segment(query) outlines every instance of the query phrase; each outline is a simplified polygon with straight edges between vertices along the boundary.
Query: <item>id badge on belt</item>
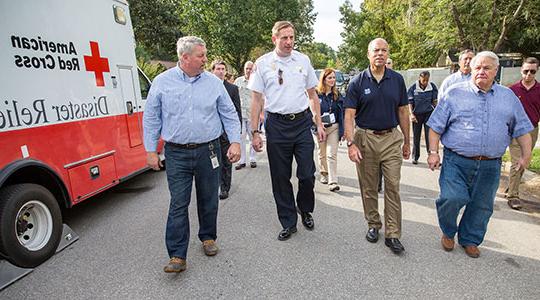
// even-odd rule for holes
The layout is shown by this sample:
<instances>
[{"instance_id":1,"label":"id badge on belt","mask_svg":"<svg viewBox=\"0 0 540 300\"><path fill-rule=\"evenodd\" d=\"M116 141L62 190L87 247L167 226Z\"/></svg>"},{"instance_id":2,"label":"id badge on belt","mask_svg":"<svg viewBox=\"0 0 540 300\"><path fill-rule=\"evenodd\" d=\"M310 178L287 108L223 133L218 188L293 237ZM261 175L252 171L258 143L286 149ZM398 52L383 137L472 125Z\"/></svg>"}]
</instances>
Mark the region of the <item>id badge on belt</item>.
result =
<instances>
[{"instance_id":1,"label":"id badge on belt","mask_svg":"<svg viewBox=\"0 0 540 300\"><path fill-rule=\"evenodd\" d=\"M321 117L321 121L326 124L332 124L336 123L335 113L330 113L326 112L324 113L323 113Z\"/></svg>"},{"instance_id":2,"label":"id badge on belt","mask_svg":"<svg viewBox=\"0 0 540 300\"><path fill-rule=\"evenodd\" d=\"M212 168L215 169L219 167L220 166L219 161L217 157L217 156L214 151L214 147L213 143L209 143L209 149L211 154L210 155L210 159L212 164Z\"/></svg>"}]
</instances>

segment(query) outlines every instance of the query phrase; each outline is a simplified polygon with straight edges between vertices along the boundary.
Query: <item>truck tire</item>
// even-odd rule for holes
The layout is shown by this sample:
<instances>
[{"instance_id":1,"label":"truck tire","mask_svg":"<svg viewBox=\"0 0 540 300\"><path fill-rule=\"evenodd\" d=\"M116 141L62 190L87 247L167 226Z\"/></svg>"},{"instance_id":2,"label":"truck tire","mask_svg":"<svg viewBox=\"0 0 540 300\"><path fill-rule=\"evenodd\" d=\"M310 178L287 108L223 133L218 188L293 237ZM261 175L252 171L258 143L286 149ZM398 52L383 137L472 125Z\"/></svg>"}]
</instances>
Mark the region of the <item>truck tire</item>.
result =
<instances>
[{"instance_id":1,"label":"truck tire","mask_svg":"<svg viewBox=\"0 0 540 300\"><path fill-rule=\"evenodd\" d=\"M40 185L34 184L17 184L1 188L0 193L0 251L5 255L7 260L20 267L31 268L38 266L54 254L60 241L62 232L62 216L58 203L50 191Z\"/></svg>"}]
</instances>

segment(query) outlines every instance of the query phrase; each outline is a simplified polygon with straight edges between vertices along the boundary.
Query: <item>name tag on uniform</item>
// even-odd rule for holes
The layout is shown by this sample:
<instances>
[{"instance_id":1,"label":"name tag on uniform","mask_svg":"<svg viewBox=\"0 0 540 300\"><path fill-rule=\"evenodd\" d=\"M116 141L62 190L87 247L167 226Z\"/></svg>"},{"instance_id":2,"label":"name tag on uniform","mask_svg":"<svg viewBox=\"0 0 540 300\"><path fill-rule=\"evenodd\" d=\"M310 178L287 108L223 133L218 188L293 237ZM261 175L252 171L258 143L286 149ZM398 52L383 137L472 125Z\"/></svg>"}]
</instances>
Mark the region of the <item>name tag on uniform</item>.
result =
<instances>
[{"instance_id":1,"label":"name tag on uniform","mask_svg":"<svg viewBox=\"0 0 540 300\"><path fill-rule=\"evenodd\" d=\"M368 88L367 87L364 91L364 94L367 95L371 93L370 89Z\"/></svg>"}]
</instances>

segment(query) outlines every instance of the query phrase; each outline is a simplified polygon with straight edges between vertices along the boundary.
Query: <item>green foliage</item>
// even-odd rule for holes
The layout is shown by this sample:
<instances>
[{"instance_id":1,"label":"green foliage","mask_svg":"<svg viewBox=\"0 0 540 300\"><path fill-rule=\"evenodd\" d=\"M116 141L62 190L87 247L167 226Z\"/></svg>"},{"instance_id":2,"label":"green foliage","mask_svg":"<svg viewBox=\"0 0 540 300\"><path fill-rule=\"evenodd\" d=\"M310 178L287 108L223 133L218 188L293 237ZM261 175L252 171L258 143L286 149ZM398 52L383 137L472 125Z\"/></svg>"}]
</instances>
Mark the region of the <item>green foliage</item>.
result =
<instances>
[{"instance_id":1,"label":"green foliage","mask_svg":"<svg viewBox=\"0 0 540 300\"><path fill-rule=\"evenodd\" d=\"M150 61L145 60L142 58L137 58L137 64L140 69L147 75L150 80L154 80L155 77L159 74L167 70L166 69L166 68L160 64L156 64L150 63Z\"/></svg>"},{"instance_id":2,"label":"green foliage","mask_svg":"<svg viewBox=\"0 0 540 300\"><path fill-rule=\"evenodd\" d=\"M153 59L166 60L176 60L176 56L175 46L177 39L182 36L181 28L183 23L176 12L177 4L175 0L129 0L130 14L138 48L149 54Z\"/></svg>"},{"instance_id":3,"label":"green foliage","mask_svg":"<svg viewBox=\"0 0 540 300\"><path fill-rule=\"evenodd\" d=\"M345 71L354 68L365 68L368 63L366 55L368 42L377 37L383 37L389 42L391 55L396 69L416 68L433 66L439 57L452 49L471 48L475 50L492 50L498 52L520 52L527 54L540 49L540 0L519 1L511 0L411 0L407 1L389 0L364 0L360 12L355 12L348 0L340 9L342 16L341 20L345 28L343 35L344 44L340 46L339 60L343 63Z\"/></svg>"},{"instance_id":4,"label":"green foliage","mask_svg":"<svg viewBox=\"0 0 540 300\"><path fill-rule=\"evenodd\" d=\"M316 69L322 69L328 67L335 67L336 54L334 50L329 46L323 43L317 42L309 43L303 45L299 50L303 53L309 56L311 61L312 66Z\"/></svg>"}]
</instances>

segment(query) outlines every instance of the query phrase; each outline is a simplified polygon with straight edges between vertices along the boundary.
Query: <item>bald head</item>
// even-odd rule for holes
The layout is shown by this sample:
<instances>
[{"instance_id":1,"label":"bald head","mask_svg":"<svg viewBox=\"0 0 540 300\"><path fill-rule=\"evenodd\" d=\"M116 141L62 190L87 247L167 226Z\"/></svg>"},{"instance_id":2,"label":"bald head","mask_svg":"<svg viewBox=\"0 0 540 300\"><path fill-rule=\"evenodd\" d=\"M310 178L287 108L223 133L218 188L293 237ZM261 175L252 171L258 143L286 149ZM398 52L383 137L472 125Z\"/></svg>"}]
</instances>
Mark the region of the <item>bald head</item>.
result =
<instances>
[{"instance_id":1,"label":"bald head","mask_svg":"<svg viewBox=\"0 0 540 300\"><path fill-rule=\"evenodd\" d=\"M370 66L372 70L376 69L380 69L384 70L384 67L387 61L389 53L389 47L387 41L382 38L376 38L369 43L367 56L370 62Z\"/></svg>"}]
</instances>

